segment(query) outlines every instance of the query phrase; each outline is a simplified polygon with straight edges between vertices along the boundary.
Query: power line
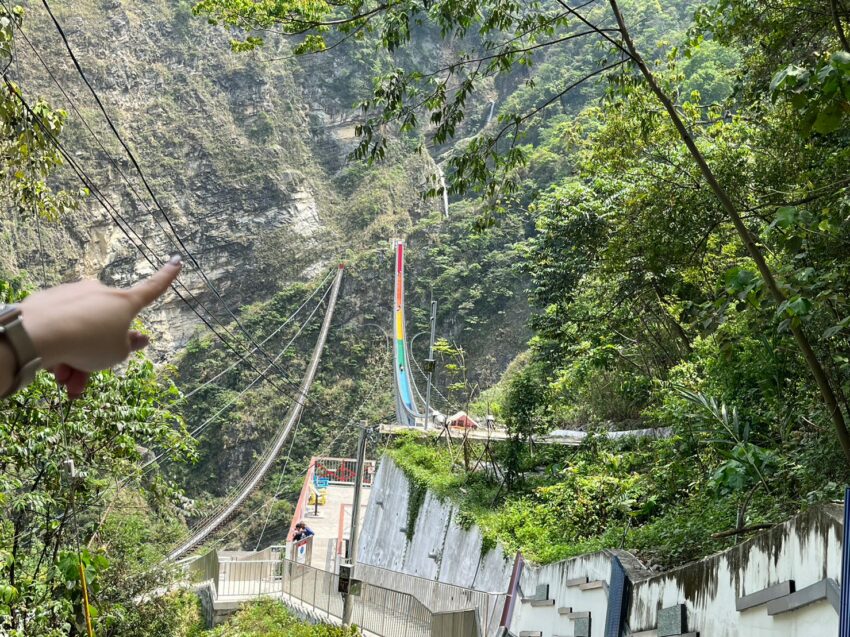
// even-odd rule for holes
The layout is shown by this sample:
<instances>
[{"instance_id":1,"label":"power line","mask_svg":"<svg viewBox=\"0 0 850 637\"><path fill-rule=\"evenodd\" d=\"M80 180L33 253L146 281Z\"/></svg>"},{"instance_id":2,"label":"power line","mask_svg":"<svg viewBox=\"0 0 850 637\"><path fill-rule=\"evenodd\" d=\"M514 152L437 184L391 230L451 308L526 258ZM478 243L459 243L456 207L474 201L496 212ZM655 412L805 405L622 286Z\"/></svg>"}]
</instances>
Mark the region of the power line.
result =
<instances>
[{"instance_id":1,"label":"power line","mask_svg":"<svg viewBox=\"0 0 850 637\"><path fill-rule=\"evenodd\" d=\"M11 91L22 103L30 116L40 125L47 135L49 140L54 144L81 180L94 194L98 202L102 205L114 222L133 246L139 250L144 258L154 267L156 267L154 260L144 251L147 250L151 255L155 255L155 252L121 215L117 211L99 189L95 185L91 179L79 165L75 161L53 135L22 97L8 81L4 75L4 80ZM188 256L191 258L199 272L219 300L240 328L255 346L253 353L259 351L269 358L268 353L261 348L242 325L224 301L222 297L211 283L200 265L185 245L165 212L159 204L154 195L135 158L121 138L111 121L109 119L110 126L125 148L131 157L131 160L139 172L154 202L159 208L172 230L177 240L184 248ZM244 362L249 362L252 368L258 369L240 354L229 341L220 334L217 331L183 295L177 290L175 285L175 292L179 298L191 308L208 328ZM104 148L99 139L90 128L74 106L74 109L83 121L89 131L116 167L121 172L128 184L137 196L139 196L126 176L105 148ZM185 289L191 297L197 301L197 305L201 307L232 336L227 327L222 324L212 312L207 308L180 282L179 285ZM290 382L276 364L276 358L270 366L266 368L265 372L260 372L261 377L272 382L265 374L273 365L277 372L281 374L286 382ZM83 74L83 79L92 91L100 106L107 118L108 116L103 108L102 104ZM67 47L68 45L67 40L61 31L61 27L56 23L61 32ZM130 234L135 235L141 245L138 245ZM73 107L73 100L63 90L63 94L71 101ZM306 400L306 396L298 388L302 398ZM74 58L75 63L82 75L82 70ZM304 405L297 398L294 400L302 406ZM50 11L49 6L45 1L46 8ZM51 11L51 17L55 20ZM269 339L265 339L264 343Z\"/></svg>"},{"instance_id":2,"label":"power line","mask_svg":"<svg viewBox=\"0 0 850 637\"><path fill-rule=\"evenodd\" d=\"M58 32L79 75L91 93L114 135L126 152L151 199L165 221L183 252L190 260L206 285L251 344L259 352L268 360L272 360L270 355L258 345L253 337L242 324L237 316L232 310L219 291L209 278L189 248L182 239L171 219L157 198L149 183L145 174L135 156L117 129L94 88L89 81L71 46L63 29L53 13L48 0L41 0ZM276 370L282 377L286 378L286 374L273 363Z\"/></svg>"},{"instance_id":3,"label":"power line","mask_svg":"<svg viewBox=\"0 0 850 637\"><path fill-rule=\"evenodd\" d=\"M194 437L220 416L226 410L235 403L257 383L264 377L259 375L245 387L234 397L229 401L214 414L206 419L203 423L191 431L188 435ZM330 286L325 294L310 314L297 332L275 358L275 362L285 353L303 331L315 315L322 303L327 297L331 290ZM143 471L155 463L170 452L174 450L174 446L165 450L155 457L144 464L141 468ZM271 366L269 366L263 371L267 372Z\"/></svg>"},{"instance_id":4,"label":"power line","mask_svg":"<svg viewBox=\"0 0 850 637\"><path fill-rule=\"evenodd\" d=\"M64 89L61 84L57 79L20 26L17 27L19 31L35 54L38 59L47 71L51 78L68 101L72 109L95 140L133 192L139 199L143 206L148 210L163 232L166 237L168 236L166 230L152 212L146 205L139 194L135 189L129 179L109 152L103 145L98 137L91 128L76 106L73 100ZM151 248L140 234L134 230L127 220L122 217L111 205L107 206L104 202L109 203L105 197L94 184L92 180L85 173L62 147L50 132L49 136L56 144L60 151L73 167L85 185L94 193L101 204L105 207L112 218L132 244L135 245L133 239L127 235L127 232L116 219L116 215L129 228L139 241L153 256L156 252ZM196 303L196 304L204 309L213 321L217 323L229 336L234 337L235 336L226 325L197 298L180 280L175 284L181 286ZM292 389L298 389L297 384L292 381L280 368L275 366L275 371L281 376L284 383L288 385ZM262 351L266 358L269 358L268 354L257 345L237 320L237 324L255 345L253 352ZM155 268L157 267L151 258L145 254L143 249L139 248L146 260ZM235 352L235 348L230 344L220 335L216 334L221 341L226 343L231 350ZM202 321L204 320L191 304L187 303L199 317ZM3 6L8 10L5 0L0 0L3 2ZM216 333L206 321L204 321L211 330ZM43 122L36 116L44 129ZM83 74L83 78L92 90L86 79ZM28 111L32 112L30 108L25 104ZM246 359L240 356L240 362ZM101 103L95 93L95 98ZM177 294L185 301L178 292ZM204 276L203 272L200 273Z\"/></svg>"},{"instance_id":5,"label":"power line","mask_svg":"<svg viewBox=\"0 0 850 637\"><path fill-rule=\"evenodd\" d=\"M3 75L3 80L9 90L22 104L30 117L35 121L47 136L49 141L56 147L83 183L92 193L114 222L134 247L139 250L144 258L153 268L157 268L157 264L145 249L152 253L153 251L147 244L112 205L83 170L76 163L74 159L43 121L34 111L17 88L9 81L7 77ZM178 298L188 306L217 338L243 362L247 363L255 372L265 375L253 362L248 359L227 339L220 334L200 312L197 307L192 305L178 290L177 286L183 287L191 298L195 299L199 306L204 308L214 320L218 322L228 334L233 335L206 307L201 304L188 288L178 280L172 287ZM281 373L279 367L274 368L281 375L283 382L292 388L295 384ZM267 376L268 381L280 391L284 390ZM137 237L144 248L137 245L130 234L131 233ZM127 228L122 225L122 220Z\"/></svg>"},{"instance_id":6,"label":"power line","mask_svg":"<svg viewBox=\"0 0 850 637\"><path fill-rule=\"evenodd\" d=\"M259 343L263 345L276 335L293 320L316 294L333 273L331 269L323 280L317 286L306 300L287 319L270 334ZM211 384L240 364L241 361L236 361L217 374L183 396L179 401L184 401ZM326 298L327 292L322 298Z\"/></svg>"}]
</instances>

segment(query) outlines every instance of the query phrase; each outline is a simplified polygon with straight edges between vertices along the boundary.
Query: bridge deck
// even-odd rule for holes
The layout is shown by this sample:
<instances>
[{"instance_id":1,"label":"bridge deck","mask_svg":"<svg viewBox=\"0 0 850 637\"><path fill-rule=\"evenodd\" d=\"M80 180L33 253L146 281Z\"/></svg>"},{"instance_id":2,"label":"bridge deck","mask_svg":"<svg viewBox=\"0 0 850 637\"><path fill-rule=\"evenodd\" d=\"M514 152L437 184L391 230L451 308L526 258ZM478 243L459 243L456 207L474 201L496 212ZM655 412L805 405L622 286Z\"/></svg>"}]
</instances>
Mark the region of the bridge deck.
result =
<instances>
[{"instance_id":1,"label":"bridge deck","mask_svg":"<svg viewBox=\"0 0 850 637\"><path fill-rule=\"evenodd\" d=\"M469 429L466 435L469 440L482 441L504 441L508 439L507 429L495 429L488 431L485 427L476 429ZM533 440L538 444L557 444L571 446L579 446L584 438L583 432L569 432L574 435L552 436L535 436ZM380 433L392 435L413 430L420 431L423 435L427 434L421 426L416 428L394 423L380 425ZM465 430L458 428L450 428L449 432L453 441L461 441L465 434ZM440 435L441 430L432 428L427 435Z\"/></svg>"}]
</instances>

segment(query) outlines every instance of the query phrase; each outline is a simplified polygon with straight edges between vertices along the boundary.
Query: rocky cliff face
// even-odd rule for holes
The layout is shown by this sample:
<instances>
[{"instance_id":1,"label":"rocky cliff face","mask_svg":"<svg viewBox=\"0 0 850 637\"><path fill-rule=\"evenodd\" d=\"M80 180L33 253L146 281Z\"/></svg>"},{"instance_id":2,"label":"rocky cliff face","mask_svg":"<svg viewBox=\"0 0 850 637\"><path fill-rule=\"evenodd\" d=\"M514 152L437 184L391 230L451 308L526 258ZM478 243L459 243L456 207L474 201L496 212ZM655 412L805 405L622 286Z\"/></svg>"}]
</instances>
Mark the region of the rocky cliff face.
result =
<instances>
[{"instance_id":1,"label":"rocky cliff face","mask_svg":"<svg viewBox=\"0 0 850 637\"><path fill-rule=\"evenodd\" d=\"M136 156L168 220L156 206L76 70L40 2L29 0L24 30L61 85L60 91L27 43L18 41L14 74L30 100L40 96L69 113L61 142L112 205L131 242L93 196L85 200L79 210L53 222L0 211L0 278L23 271L36 285L96 276L108 283L129 285L153 270L138 248L143 241L155 263L181 251L169 221L232 311L240 311L253 333L268 335L305 299L317 275L341 259L349 264L330 339L292 455L292 467L324 448L331 455L351 455L354 436L339 431L351 418L378 422L392 417L392 388L382 329L391 330L392 238L405 237L412 249L409 273L410 335L427 328L431 291L440 302L439 333L466 346L472 380L490 384L526 341L523 287L508 267L511 245L522 237L522 228L505 228L482 239L469 239L475 206L464 203L446 220L441 201L422 201L419 192L436 167L430 156L415 153L416 140L394 139L386 162L370 167L346 159L355 142L353 105L369 91L375 53L358 44L318 56L293 57L288 44L271 36L264 48L252 54L232 54L227 33L192 16L190 0L80 0L52 3L71 45L121 135ZM200 464L166 469L194 497L223 496L245 474L279 425L290 404L286 393L261 382L199 436ZM224 368L234 357L211 338L192 341L201 321L172 294L143 317L154 334L154 358L176 363L179 387L187 391ZM237 368L182 406L187 423L201 424L256 378L253 369ZM218 320L230 325L230 316L188 260L182 280ZM311 349L315 322L282 361L288 375L297 382ZM491 106L483 97L467 122L470 133L482 127ZM266 346L276 354L299 327L294 324ZM67 168L55 178L65 185L81 186ZM432 44L406 53L436 59ZM444 374L441 389L456 379Z\"/></svg>"},{"instance_id":2,"label":"rocky cliff face","mask_svg":"<svg viewBox=\"0 0 850 637\"><path fill-rule=\"evenodd\" d=\"M337 254L342 243L333 212L344 200L331 178L343 166L354 139L351 106L358 82L356 63L340 64L340 58L293 59L286 43L274 42L255 55L231 54L226 33L190 16L191 3L160 0L82 0L54 8L76 54L124 139L137 156L157 198L181 238L232 309L268 296L283 283L314 273ZM39 3L29 3L25 31L66 92L64 96L25 42L18 44L18 78L30 96L42 96L70 113L63 143L131 229L150 247L157 262L173 252L184 252L75 71L57 33ZM50 282L96 276L110 283L127 284L153 269L92 196L77 213L55 223L42 222L44 251L40 250L31 219L4 218L7 268L33 271L44 253ZM147 322L160 336L157 347L161 353L185 343L198 323L191 310L173 296L148 314ZM189 263L184 278L188 288L222 319L227 315ZM284 272L269 254L286 249L292 266ZM59 177L71 184L74 177L68 169Z\"/></svg>"}]
</instances>

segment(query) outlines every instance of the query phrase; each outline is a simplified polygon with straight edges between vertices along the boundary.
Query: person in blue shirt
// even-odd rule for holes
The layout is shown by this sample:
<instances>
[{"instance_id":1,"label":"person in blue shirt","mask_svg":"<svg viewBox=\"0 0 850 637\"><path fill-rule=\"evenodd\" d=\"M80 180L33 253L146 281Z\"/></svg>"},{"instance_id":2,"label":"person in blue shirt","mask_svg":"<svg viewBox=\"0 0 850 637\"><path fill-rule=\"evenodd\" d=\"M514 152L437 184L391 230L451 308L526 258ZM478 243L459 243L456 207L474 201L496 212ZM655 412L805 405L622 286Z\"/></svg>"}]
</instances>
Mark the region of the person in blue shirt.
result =
<instances>
[{"instance_id":1,"label":"person in blue shirt","mask_svg":"<svg viewBox=\"0 0 850 637\"><path fill-rule=\"evenodd\" d=\"M302 520L296 524L295 528L295 532L293 536L293 541L297 542L306 539L315 535L314 531L308 527L306 525Z\"/></svg>"}]
</instances>

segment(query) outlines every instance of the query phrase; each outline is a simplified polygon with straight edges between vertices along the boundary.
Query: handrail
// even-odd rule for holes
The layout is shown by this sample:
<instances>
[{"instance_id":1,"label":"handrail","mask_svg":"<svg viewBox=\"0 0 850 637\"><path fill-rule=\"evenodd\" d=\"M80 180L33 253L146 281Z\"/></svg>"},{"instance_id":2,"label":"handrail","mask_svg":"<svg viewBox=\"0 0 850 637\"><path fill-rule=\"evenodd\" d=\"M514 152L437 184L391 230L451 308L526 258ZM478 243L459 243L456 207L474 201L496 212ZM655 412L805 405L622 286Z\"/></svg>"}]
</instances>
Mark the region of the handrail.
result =
<instances>
[{"instance_id":1,"label":"handrail","mask_svg":"<svg viewBox=\"0 0 850 637\"><path fill-rule=\"evenodd\" d=\"M497 635L506 593L480 591L457 585L390 570L359 562L355 567L355 578L365 582L380 582L380 585L412 595L432 612L451 612L475 609L478 613L482 635Z\"/></svg>"},{"instance_id":2,"label":"handrail","mask_svg":"<svg viewBox=\"0 0 850 637\"><path fill-rule=\"evenodd\" d=\"M267 560L253 560L222 563L216 583L217 598L222 599L230 598L239 601L252 597L270 596L288 598L294 603L309 607L320 615L324 614L329 619L341 620L343 609L342 597L338 592L339 575L286 559ZM368 633L384 637L430 637L432 620L434 613L412 595L373 584L364 583L354 601L353 621Z\"/></svg>"},{"instance_id":3,"label":"handrail","mask_svg":"<svg viewBox=\"0 0 850 637\"><path fill-rule=\"evenodd\" d=\"M294 512L292 518L289 530L287 536L287 541L291 541L295 531L295 525L303 518L309 498L310 486L312 482L317 458L313 457L310 462Z\"/></svg>"}]
</instances>

